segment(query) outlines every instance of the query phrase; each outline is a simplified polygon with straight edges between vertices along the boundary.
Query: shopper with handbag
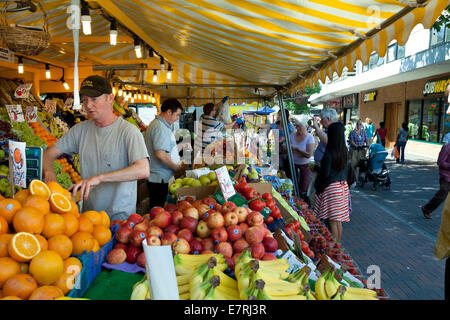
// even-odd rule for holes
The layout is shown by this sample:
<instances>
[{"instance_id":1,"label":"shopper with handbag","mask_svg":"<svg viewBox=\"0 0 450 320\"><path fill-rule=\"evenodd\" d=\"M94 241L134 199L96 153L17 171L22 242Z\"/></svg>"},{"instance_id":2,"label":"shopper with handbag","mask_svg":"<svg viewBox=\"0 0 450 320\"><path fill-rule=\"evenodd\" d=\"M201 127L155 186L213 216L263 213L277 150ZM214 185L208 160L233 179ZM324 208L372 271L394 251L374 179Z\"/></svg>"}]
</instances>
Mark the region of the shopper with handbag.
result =
<instances>
[{"instance_id":1,"label":"shopper with handbag","mask_svg":"<svg viewBox=\"0 0 450 320\"><path fill-rule=\"evenodd\" d=\"M396 142L394 147L396 147L398 151L400 157L396 157L396 162L399 163L404 163L404 157L405 149L407 141L409 138L409 131L407 123L403 122L402 124L402 128L398 131Z\"/></svg>"}]
</instances>

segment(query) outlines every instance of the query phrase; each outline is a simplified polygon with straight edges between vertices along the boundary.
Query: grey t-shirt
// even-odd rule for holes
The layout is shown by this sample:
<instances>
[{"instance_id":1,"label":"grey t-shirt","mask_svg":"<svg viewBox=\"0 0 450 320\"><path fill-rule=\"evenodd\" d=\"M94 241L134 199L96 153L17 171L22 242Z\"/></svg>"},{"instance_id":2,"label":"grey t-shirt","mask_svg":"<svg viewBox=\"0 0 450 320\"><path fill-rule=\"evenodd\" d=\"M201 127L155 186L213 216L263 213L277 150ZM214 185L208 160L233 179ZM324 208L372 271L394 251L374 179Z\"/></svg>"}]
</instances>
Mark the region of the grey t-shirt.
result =
<instances>
[{"instance_id":1,"label":"grey t-shirt","mask_svg":"<svg viewBox=\"0 0 450 320\"><path fill-rule=\"evenodd\" d=\"M67 154L79 153L81 178L86 179L96 175L126 168L138 160L148 158L148 154L142 133L133 125L120 117L108 127L97 127L92 120L81 122L73 127L54 144L58 149ZM83 211L92 210L99 211L103 210L107 212L112 220L117 219L125 219L131 214L136 212L137 190L137 180L127 182L108 182L102 183L91 190L88 199L83 202Z\"/></svg>"}]
</instances>

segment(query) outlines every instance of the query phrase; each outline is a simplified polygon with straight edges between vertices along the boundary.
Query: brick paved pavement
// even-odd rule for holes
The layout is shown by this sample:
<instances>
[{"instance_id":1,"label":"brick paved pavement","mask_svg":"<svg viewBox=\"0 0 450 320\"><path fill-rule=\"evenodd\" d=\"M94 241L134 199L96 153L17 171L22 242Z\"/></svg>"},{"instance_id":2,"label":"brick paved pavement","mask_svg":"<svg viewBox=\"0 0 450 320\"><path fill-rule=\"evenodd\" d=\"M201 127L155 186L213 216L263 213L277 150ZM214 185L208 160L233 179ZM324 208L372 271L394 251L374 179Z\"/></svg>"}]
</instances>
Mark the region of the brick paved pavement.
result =
<instances>
[{"instance_id":1,"label":"brick paved pavement","mask_svg":"<svg viewBox=\"0 0 450 320\"><path fill-rule=\"evenodd\" d=\"M436 259L433 254L434 245L441 219L442 205L434 212L432 220L424 219L419 207L427 202L438 189L438 170L435 162L425 158L407 157L405 164L400 165L389 159L385 162L391 171L392 186L390 191L385 191L380 188L373 192L368 184L362 188L356 188L351 190L353 210L350 223L344 223L342 244L364 273L369 265L378 265L381 270L381 286L392 299L399 300L440 300L444 298L444 268L445 262ZM371 274L364 274L366 279Z\"/></svg>"}]
</instances>

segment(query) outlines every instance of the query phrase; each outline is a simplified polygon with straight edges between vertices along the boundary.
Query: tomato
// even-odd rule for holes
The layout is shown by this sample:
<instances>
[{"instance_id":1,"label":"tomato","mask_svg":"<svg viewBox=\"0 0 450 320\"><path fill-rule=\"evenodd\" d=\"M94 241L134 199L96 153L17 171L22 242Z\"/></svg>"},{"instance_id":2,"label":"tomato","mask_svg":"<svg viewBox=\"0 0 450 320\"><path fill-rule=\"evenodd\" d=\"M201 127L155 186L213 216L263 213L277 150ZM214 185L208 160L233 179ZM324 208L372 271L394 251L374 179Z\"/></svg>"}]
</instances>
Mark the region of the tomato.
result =
<instances>
[{"instance_id":1,"label":"tomato","mask_svg":"<svg viewBox=\"0 0 450 320\"><path fill-rule=\"evenodd\" d=\"M306 241L301 241L301 248L304 253L305 253L309 250L310 250L308 243L304 242Z\"/></svg>"},{"instance_id":2,"label":"tomato","mask_svg":"<svg viewBox=\"0 0 450 320\"><path fill-rule=\"evenodd\" d=\"M267 201L272 200L273 200L272 195L269 193L264 193L263 195L262 193L262 198Z\"/></svg>"},{"instance_id":3,"label":"tomato","mask_svg":"<svg viewBox=\"0 0 450 320\"><path fill-rule=\"evenodd\" d=\"M300 240L304 240L304 236L302 232L301 231L297 231L295 232L299 235L300 239Z\"/></svg>"},{"instance_id":4,"label":"tomato","mask_svg":"<svg viewBox=\"0 0 450 320\"><path fill-rule=\"evenodd\" d=\"M255 189L254 189L250 187L244 191L242 191L244 197L248 200L252 199L258 196L258 194ZM261 200L260 200L261 202L263 201Z\"/></svg>"},{"instance_id":5,"label":"tomato","mask_svg":"<svg viewBox=\"0 0 450 320\"><path fill-rule=\"evenodd\" d=\"M275 208L274 212L273 210L272 212L272 216L276 219L281 219L282 217L281 213L279 208Z\"/></svg>"},{"instance_id":6,"label":"tomato","mask_svg":"<svg viewBox=\"0 0 450 320\"><path fill-rule=\"evenodd\" d=\"M252 210L260 212L265 207L265 203L260 199L259 198L254 200L249 203L249 208Z\"/></svg>"},{"instance_id":7,"label":"tomato","mask_svg":"<svg viewBox=\"0 0 450 320\"><path fill-rule=\"evenodd\" d=\"M300 227L300 222L297 220L295 220L294 225L295 229L299 229Z\"/></svg>"},{"instance_id":8,"label":"tomato","mask_svg":"<svg viewBox=\"0 0 450 320\"><path fill-rule=\"evenodd\" d=\"M264 222L268 225L272 223L273 223L274 219L270 214L264 221Z\"/></svg>"}]
</instances>

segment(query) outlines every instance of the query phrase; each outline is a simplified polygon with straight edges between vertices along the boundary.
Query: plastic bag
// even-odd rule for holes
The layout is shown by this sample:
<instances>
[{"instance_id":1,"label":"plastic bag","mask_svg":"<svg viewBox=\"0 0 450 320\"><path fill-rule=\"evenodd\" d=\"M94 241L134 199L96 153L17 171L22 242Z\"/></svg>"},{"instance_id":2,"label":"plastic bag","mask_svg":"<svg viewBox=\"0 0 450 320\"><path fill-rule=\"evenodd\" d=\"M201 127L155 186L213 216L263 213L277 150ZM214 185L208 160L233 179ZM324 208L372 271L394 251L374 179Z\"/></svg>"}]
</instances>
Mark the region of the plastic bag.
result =
<instances>
[{"instance_id":1,"label":"plastic bag","mask_svg":"<svg viewBox=\"0 0 450 320\"><path fill-rule=\"evenodd\" d=\"M217 112L217 116L219 120L226 124L231 124L232 122L231 118L230 107L228 101L229 101L228 97L224 97L222 100L222 106L219 107Z\"/></svg>"},{"instance_id":2,"label":"plastic bag","mask_svg":"<svg viewBox=\"0 0 450 320\"><path fill-rule=\"evenodd\" d=\"M394 146L394 155L395 159L399 159L400 154L399 156L399 154L398 147L396 146Z\"/></svg>"}]
</instances>

